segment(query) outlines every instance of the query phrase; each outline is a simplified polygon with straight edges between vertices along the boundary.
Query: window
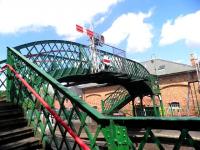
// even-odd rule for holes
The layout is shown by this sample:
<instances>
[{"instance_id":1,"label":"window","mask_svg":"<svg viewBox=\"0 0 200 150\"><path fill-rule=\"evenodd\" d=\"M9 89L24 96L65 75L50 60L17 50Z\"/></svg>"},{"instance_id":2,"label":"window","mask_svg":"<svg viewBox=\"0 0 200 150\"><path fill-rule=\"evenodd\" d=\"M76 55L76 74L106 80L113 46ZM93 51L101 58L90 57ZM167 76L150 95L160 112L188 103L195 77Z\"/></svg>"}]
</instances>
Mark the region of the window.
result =
<instances>
[{"instance_id":1,"label":"window","mask_svg":"<svg viewBox=\"0 0 200 150\"><path fill-rule=\"evenodd\" d=\"M158 67L158 71L163 70L165 69L165 65L161 65Z\"/></svg>"}]
</instances>

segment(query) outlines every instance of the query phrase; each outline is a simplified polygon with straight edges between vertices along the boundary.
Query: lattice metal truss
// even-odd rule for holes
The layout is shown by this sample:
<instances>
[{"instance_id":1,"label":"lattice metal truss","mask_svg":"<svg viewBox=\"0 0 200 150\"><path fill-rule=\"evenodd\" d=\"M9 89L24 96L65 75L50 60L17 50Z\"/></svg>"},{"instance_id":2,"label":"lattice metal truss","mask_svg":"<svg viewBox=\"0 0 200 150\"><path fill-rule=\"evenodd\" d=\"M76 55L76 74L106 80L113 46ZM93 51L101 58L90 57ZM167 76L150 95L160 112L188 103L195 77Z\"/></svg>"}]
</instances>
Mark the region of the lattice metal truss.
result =
<instances>
[{"instance_id":1,"label":"lattice metal truss","mask_svg":"<svg viewBox=\"0 0 200 150\"><path fill-rule=\"evenodd\" d=\"M70 126L90 147L92 149L98 149L102 147L107 147L109 150L114 149L120 150L129 149L135 149L137 144L137 139L133 138L134 134L130 135L127 133L136 129L145 129L144 134L140 140L139 149L143 149L144 145L151 140L157 145L159 149L164 149L160 139L153 133L152 129L161 129L180 130L181 132L180 136L175 144L174 149L179 149L180 145L185 142L197 149L200 149L200 145L198 141L194 140L188 131L199 131L200 122L200 118L179 118L139 117L114 117L104 116L86 103L77 95L72 92L61 84L54 78L41 69L18 52L16 50L9 48L8 51L8 56L7 63L13 66L17 72L21 74L25 79L45 100ZM54 119L52 119L48 111L36 101L35 97L12 75L8 70L6 74L7 78L7 83L6 87L8 100L17 103L23 107L29 121L29 124L34 127L35 135L40 137L45 145L53 147L57 149L72 149L79 148L72 138L69 135ZM58 102L59 108L55 108L54 102ZM99 140L100 138L103 142L103 146ZM96 124L96 129L91 127Z\"/></svg>"},{"instance_id":2,"label":"lattice metal truss","mask_svg":"<svg viewBox=\"0 0 200 150\"><path fill-rule=\"evenodd\" d=\"M92 66L92 59L91 52L90 48L84 45L79 44L67 41L54 40L39 41L26 44L15 47L17 50L45 71L55 78L58 79L71 76L80 75L85 75L92 74L91 70ZM126 78L133 82L142 81L149 90L143 89L144 91L140 90L141 95L159 95L160 93L157 78L149 74L149 73L141 64L131 60L100 50L97 50L97 72L103 71L121 74L126 76ZM118 98L113 99L112 104L110 100L110 105L114 107L112 109L114 112L116 108L122 104L120 103L116 103L120 98L123 104L123 101L128 103L134 96L129 93L122 95L126 97L118 96ZM104 55L108 56L111 62L110 66L107 68L104 67L104 63L102 62ZM123 92L126 93L126 90Z\"/></svg>"},{"instance_id":3,"label":"lattice metal truss","mask_svg":"<svg viewBox=\"0 0 200 150\"><path fill-rule=\"evenodd\" d=\"M39 67L48 72L57 70L58 75L54 72L51 72L52 75L56 74L57 78L62 77L66 75L80 74L82 73L79 69L83 71L83 69L88 70L84 73L90 73L91 59L92 61L90 48L84 45L79 44L67 41L54 40L39 41L26 44L15 47L15 49L38 65ZM134 80L138 79L142 79L146 81L150 85L156 83L150 83L151 79L151 75L149 73L141 64L131 60L103 51L97 49L97 62L99 71L101 71L101 66L103 66L102 60L104 55L106 55L110 58L111 62L111 66L108 71L112 71L120 73L124 73L128 75L128 77ZM73 73L64 73L64 71L69 70L71 69ZM63 70L63 74L61 73Z\"/></svg>"}]
</instances>

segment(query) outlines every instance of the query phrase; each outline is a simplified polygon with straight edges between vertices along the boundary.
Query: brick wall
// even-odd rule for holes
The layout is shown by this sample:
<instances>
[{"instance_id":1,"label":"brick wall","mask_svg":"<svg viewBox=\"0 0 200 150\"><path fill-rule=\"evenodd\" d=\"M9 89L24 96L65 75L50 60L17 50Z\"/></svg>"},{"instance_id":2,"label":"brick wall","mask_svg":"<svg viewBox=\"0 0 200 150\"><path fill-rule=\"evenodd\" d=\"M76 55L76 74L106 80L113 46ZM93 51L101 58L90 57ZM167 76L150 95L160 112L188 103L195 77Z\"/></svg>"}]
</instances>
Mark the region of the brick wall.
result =
<instances>
[{"instance_id":1,"label":"brick wall","mask_svg":"<svg viewBox=\"0 0 200 150\"><path fill-rule=\"evenodd\" d=\"M198 102L200 106L200 95L198 92L198 83L193 81L197 80L195 72L190 73L184 72L183 73L171 75L160 76L159 79L159 83L161 91L161 94L163 102L165 109L166 112L169 113L169 103L173 102L175 101L180 103L181 111L181 115L193 115L198 116L198 111L197 104ZM92 106L97 108L97 110L101 112L101 100L105 100L108 95L116 90L119 86L108 86L106 87L98 87L88 88L83 90L83 98L86 102ZM131 102L125 106L122 110L128 114L132 114L132 102ZM144 97L143 100L143 104L147 107L152 106L152 101L150 97ZM190 83L191 89L189 92L189 114L187 112L188 86L188 82L193 82L195 83ZM159 101L157 97L156 100L157 105L159 105ZM135 103L135 105L139 105L136 102Z\"/></svg>"},{"instance_id":2,"label":"brick wall","mask_svg":"<svg viewBox=\"0 0 200 150\"><path fill-rule=\"evenodd\" d=\"M97 110L101 112L102 110L101 105L101 101L105 99L106 99L106 96L107 98L109 94L110 94L119 88L118 84L117 86L113 86L99 87L95 87L87 88L83 90L83 96L82 96L85 101L92 106L97 108Z\"/></svg>"},{"instance_id":3,"label":"brick wall","mask_svg":"<svg viewBox=\"0 0 200 150\"><path fill-rule=\"evenodd\" d=\"M185 72L187 73L174 74L174 75L163 76L159 77L159 83L164 106L166 108L166 112L169 111L169 103L173 102L175 101L180 103L181 111L181 115L193 115L198 115L197 108L198 105L196 104L199 102L200 98L200 96L198 92L198 83L193 81L196 81L196 73L194 72L189 73ZM188 93L189 95L189 114L188 113L187 107L188 105ZM190 89L188 85L190 85L191 88ZM193 82L189 84L188 83L188 82Z\"/></svg>"}]
</instances>

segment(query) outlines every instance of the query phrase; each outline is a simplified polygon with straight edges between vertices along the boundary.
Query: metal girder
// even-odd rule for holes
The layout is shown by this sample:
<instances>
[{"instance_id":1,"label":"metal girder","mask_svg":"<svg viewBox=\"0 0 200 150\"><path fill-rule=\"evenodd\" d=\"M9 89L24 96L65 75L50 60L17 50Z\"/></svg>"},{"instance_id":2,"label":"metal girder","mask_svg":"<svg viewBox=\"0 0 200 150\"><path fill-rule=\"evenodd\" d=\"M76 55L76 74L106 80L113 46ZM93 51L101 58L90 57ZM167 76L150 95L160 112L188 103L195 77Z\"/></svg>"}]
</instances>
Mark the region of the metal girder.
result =
<instances>
[{"instance_id":1,"label":"metal girder","mask_svg":"<svg viewBox=\"0 0 200 150\"><path fill-rule=\"evenodd\" d=\"M144 117L114 117L104 116L86 103L78 96L59 83L58 81L32 62L15 50L8 47L8 61L29 83L52 108L56 110L59 116L68 123L73 130L83 139L86 139L91 149L99 149L100 145L98 145L98 139L102 139L106 141L107 144L105 146L110 149L114 148L121 149L134 149L135 147L134 141L131 141L127 132L136 129L146 129L142 142L141 149L144 144L148 142L147 136L152 138L154 143L158 145L159 149L163 147L154 133L153 135L152 129L169 129L182 131L178 139L178 143L175 143L175 149L178 149L183 142L183 138L192 146L198 149L200 144L193 139L188 131L199 131L200 121L199 117L195 118L184 117L180 118ZM45 110L43 106L39 103L36 100L27 89L23 87L21 83L12 75L7 80L9 90L7 91L7 95L10 96L11 101L23 106L29 120L29 124L34 127L34 131L42 140L44 144L48 144L55 147L57 149L63 149L61 148L72 149L79 148L61 126L51 118L49 112ZM55 100L59 104L59 108L56 108L54 104ZM110 140L107 136L111 136ZM66 106L66 103L71 104ZM107 145L109 142L112 145ZM126 143L124 145L120 142ZM71 109L68 109L70 105ZM96 127L92 126L96 124Z\"/></svg>"},{"instance_id":2,"label":"metal girder","mask_svg":"<svg viewBox=\"0 0 200 150\"><path fill-rule=\"evenodd\" d=\"M90 48L87 46L73 42L60 40L46 40L42 41L38 41L25 44L15 47L16 51L17 50L31 60L41 68L55 78L59 80L64 80L73 76L79 79L79 75L83 75L88 76L93 73L91 72L92 64L92 58ZM105 55L108 56L111 61L111 66L105 70L112 73L115 79L114 81L122 81L118 84L124 84L123 86L130 84L131 86L124 87L129 91L132 90L132 92L129 92L132 97L136 96L132 94L136 91L134 91L138 85L138 81L140 81L140 87L145 86L139 90L142 94L139 95L159 95L160 92L157 80L157 78L149 73L145 67L138 63L129 59L118 56L101 50L97 50L97 72L105 71L104 65L102 62L102 60ZM125 96L121 100L123 104L128 102ZM124 105L119 104L116 108ZM114 106L116 100L112 102ZM116 84L115 82L108 84ZM115 108L113 108L113 111L115 111ZM86 79L84 83L87 81Z\"/></svg>"},{"instance_id":3,"label":"metal girder","mask_svg":"<svg viewBox=\"0 0 200 150\"><path fill-rule=\"evenodd\" d=\"M102 128L102 131L107 142L108 148L108 150L126 150L135 149L133 145L133 144L128 136L126 127L124 126L115 125L113 121L111 119L109 126Z\"/></svg>"},{"instance_id":4,"label":"metal girder","mask_svg":"<svg viewBox=\"0 0 200 150\"><path fill-rule=\"evenodd\" d=\"M64 69L73 67L75 68L80 65L81 65L81 67L85 69L89 69L91 64L91 59L90 50L88 46L87 46L72 42L59 40L47 40L43 41L38 41L25 44L18 46L14 48L24 55L34 62L35 61L37 61L37 65L46 71L46 70L50 69L51 65L51 64L47 62L52 62L52 59L55 63L57 60L57 66L59 66L55 69ZM149 82L146 83L153 89L153 86L155 81L153 77L149 73L141 64L131 60L100 50L97 50L97 59L99 66L99 67L103 65L101 61L104 55L108 55L111 61L112 65L113 66L108 69L108 71L119 73L126 74L127 77L132 79L145 79ZM89 75L92 72L88 72ZM77 62L79 63L74 63Z\"/></svg>"}]
</instances>

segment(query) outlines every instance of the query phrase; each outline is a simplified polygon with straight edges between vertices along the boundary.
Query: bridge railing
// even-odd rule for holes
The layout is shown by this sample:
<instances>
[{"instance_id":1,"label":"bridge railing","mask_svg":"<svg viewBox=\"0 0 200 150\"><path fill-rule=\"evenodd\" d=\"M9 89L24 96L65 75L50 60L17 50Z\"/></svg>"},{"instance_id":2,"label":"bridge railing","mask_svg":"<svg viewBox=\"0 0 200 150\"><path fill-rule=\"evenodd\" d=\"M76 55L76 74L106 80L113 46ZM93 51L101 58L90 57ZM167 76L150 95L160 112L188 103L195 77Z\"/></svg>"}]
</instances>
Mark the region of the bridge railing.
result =
<instances>
[{"instance_id":1,"label":"bridge railing","mask_svg":"<svg viewBox=\"0 0 200 150\"><path fill-rule=\"evenodd\" d=\"M92 61L91 49L87 46L72 42L67 41L55 40L47 40L45 41L38 41L22 45L15 47L18 51L45 71L47 72L53 77L57 79L67 76L80 75L84 75L93 73L92 68L94 64ZM95 65L97 70L94 72L104 71L108 71L117 73L122 74L126 74L128 79L135 80L145 80L145 82L153 92L153 94L159 93L159 85L154 82L153 78L149 73L146 68L139 63L111 53L101 50L97 50L96 60ZM108 56L111 62L107 70L106 70L102 61L104 56ZM151 94L150 92L147 94Z\"/></svg>"},{"instance_id":2,"label":"bridge railing","mask_svg":"<svg viewBox=\"0 0 200 150\"><path fill-rule=\"evenodd\" d=\"M127 90L122 87L119 87L118 89L109 95L106 99L102 101L102 112L105 114L110 114L114 111L111 110L112 107L115 107L120 100L125 99L125 98L130 96Z\"/></svg>"},{"instance_id":3,"label":"bridge railing","mask_svg":"<svg viewBox=\"0 0 200 150\"><path fill-rule=\"evenodd\" d=\"M92 57L90 48L87 46L72 42L59 40L48 40L44 41L38 41L26 44L21 45L14 48L17 50L23 55L34 62L37 65L45 71L59 69L65 69L70 68L76 66L81 66L87 69L91 68L92 63ZM142 78L146 78L150 75L146 68L139 63L111 53L101 50L97 50L96 62L97 68L97 69L101 69L103 57L107 55L111 61L111 65L110 69L114 69L120 73L126 73L130 76L128 77ZM51 65L54 64L54 66Z\"/></svg>"},{"instance_id":4,"label":"bridge railing","mask_svg":"<svg viewBox=\"0 0 200 150\"><path fill-rule=\"evenodd\" d=\"M102 60L104 55L105 55L109 58L111 63L110 64L109 68L105 71L108 71L121 74L123 75L127 75L127 78L131 79L133 81L138 81L143 80L146 84L151 90L152 92L148 93L151 94L159 95L160 91L158 83L157 77L153 75L151 75L145 67L139 63L132 60L115 55L108 52L102 51L103 50L98 50L98 60ZM103 65L102 63L99 65Z\"/></svg>"},{"instance_id":5,"label":"bridge railing","mask_svg":"<svg viewBox=\"0 0 200 150\"><path fill-rule=\"evenodd\" d=\"M47 102L32 88L22 77L11 65L7 64L5 66L4 65L0 71L0 73L4 72L6 68L7 68L10 73L14 75L13 77L14 77L19 80L22 84L22 86L24 86L37 101L41 106L42 107L48 111L45 113L50 113L55 120L57 124L58 124L64 128L65 132L68 132L69 134L80 147L85 150L89 150L89 147L77 136L64 120L52 109L51 108ZM29 102L31 102L30 100Z\"/></svg>"},{"instance_id":6,"label":"bridge railing","mask_svg":"<svg viewBox=\"0 0 200 150\"><path fill-rule=\"evenodd\" d=\"M52 74L56 73L52 71L64 69L66 70L73 69L73 71L71 71L71 75L78 74L79 69L83 68L89 70L91 66L91 62L90 61L91 59L89 47L84 46L77 43L65 41L57 40L48 40L44 41L38 41L26 44L24 44L16 47L14 48L20 52L20 53L33 62L42 69L47 72L51 72ZM66 71L64 74L61 74L58 76L65 75Z\"/></svg>"},{"instance_id":7,"label":"bridge railing","mask_svg":"<svg viewBox=\"0 0 200 150\"><path fill-rule=\"evenodd\" d=\"M6 95L6 79L7 81L6 74L7 76L6 71L3 72L1 72L0 77L0 98L1 100L5 99ZM2 60L4 61L0 61L0 68L4 66L6 64L6 60Z\"/></svg>"},{"instance_id":8,"label":"bridge railing","mask_svg":"<svg viewBox=\"0 0 200 150\"><path fill-rule=\"evenodd\" d=\"M67 123L76 135L83 139L83 138L87 139L86 143L95 150L97 146L95 138L89 128L87 124L90 117L94 120L98 120L105 117L91 107L76 95L66 88L59 83L53 78L45 72L40 69L14 49L8 48L8 57L7 61L29 84L45 101L54 111L56 111L58 116L61 116L62 120ZM22 106L27 115L28 120L30 125L34 128L35 135L40 137L44 145L48 145L57 149L81 149L81 148L68 132L54 119L52 119L50 112L46 110L44 106L36 100L36 97L18 80L14 77L8 69L7 71L8 78L7 83L7 95L9 100Z\"/></svg>"},{"instance_id":9,"label":"bridge railing","mask_svg":"<svg viewBox=\"0 0 200 150\"><path fill-rule=\"evenodd\" d=\"M98 50L98 56L101 61L104 55L107 55L111 62L111 69L112 67L116 69L115 71L119 73L121 73L125 74L126 73L130 78L134 78L147 79L147 78L150 74L149 73L145 67L139 63L117 55L111 54L113 53L106 52L102 50Z\"/></svg>"},{"instance_id":10,"label":"bridge railing","mask_svg":"<svg viewBox=\"0 0 200 150\"><path fill-rule=\"evenodd\" d=\"M124 149L135 149L135 139L132 137L136 134L127 134L136 129L146 129L140 140L139 149L143 149L145 144L149 142L155 143L159 149L164 149L160 139L153 133L153 129L158 129L177 130L181 131L175 143L174 149L179 149L182 143L193 146L197 149L200 149L200 145L197 140L192 138L189 131L199 131L200 122L200 118L180 118L140 117L136 118L132 117L112 117L104 116L88 105L77 95L73 94L70 90L63 86L53 78L45 72L43 71L14 49L8 48L8 62L33 88L48 104L51 108L56 110L58 114L72 129L79 137L86 140L85 142L88 143L91 149L97 149L102 146L102 145L110 150L113 149L119 150ZM29 90L22 85L8 70L6 74L8 78L6 86L8 99L23 106L29 120L29 124L33 127L36 135L40 136L43 142L57 149L63 149L61 148L72 149L79 148L69 135L61 126L52 119L50 113L45 110L43 106L37 103L35 96L32 95Z\"/></svg>"},{"instance_id":11,"label":"bridge railing","mask_svg":"<svg viewBox=\"0 0 200 150\"><path fill-rule=\"evenodd\" d=\"M57 79L65 76L85 74L89 74L103 70L105 70L104 63L103 65L102 61L105 55L107 55L111 61L111 65L107 71L115 72L118 73L127 74L132 80L136 80L140 79L145 80L146 84L152 89L155 84L146 68L139 63L111 53L101 50L97 50L97 54L95 58L96 62L92 62L92 57L91 53L92 53L91 49L87 46L80 44L68 41L56 40L47 40L45 41L38 41L25 44L15 47L19 52L37 65L42 69L50 74ZM96 71L92 71L92 68L95 64Z\"/></svg>"}]
</instances>

